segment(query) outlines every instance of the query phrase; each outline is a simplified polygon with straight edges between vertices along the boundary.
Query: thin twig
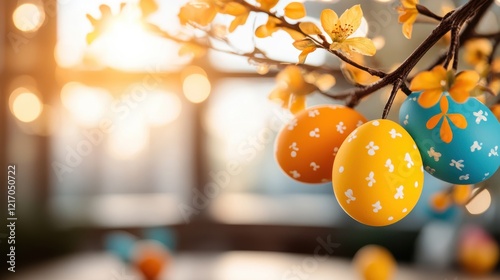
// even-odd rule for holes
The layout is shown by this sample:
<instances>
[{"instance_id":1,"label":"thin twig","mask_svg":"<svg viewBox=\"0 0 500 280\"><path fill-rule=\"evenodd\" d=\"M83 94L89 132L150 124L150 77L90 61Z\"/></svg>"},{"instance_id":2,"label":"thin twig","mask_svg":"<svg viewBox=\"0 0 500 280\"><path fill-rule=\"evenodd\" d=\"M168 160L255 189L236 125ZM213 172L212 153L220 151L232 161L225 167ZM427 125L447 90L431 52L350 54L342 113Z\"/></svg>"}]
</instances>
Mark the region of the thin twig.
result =
<instances>
[{"instance_id":1,"label":"thin twig","mask_svg":"<svg viewBox=\"0 0 500 280\"><path fill-rule=\"evenodd\" d=\"M476 188L473 192L473 194L472 194L464 205L466 205L470 203L472 201L482 192L486 189L487 189L487 184L482 183L478 188Z\"/></svg>"},{"instance_id":2,"label":"thin twig","mask_svg":"<svg viewBox=\"0 0 500 280\"><path fill-rule=\"evenodd\" d=\"M401 86L403 82L403 80L402 79L398 79L394 84L392 89L388 100L384 108L382 116L382 119L386 119L389 113L394 101L399 89Z\"/></svg>"},{"instance_id":3,"label":"thin twig","mask_svg":"<svg viewBox=\"0 0 500 280\"><path fill-rule=\"evenodd\" d=\"M424 15L430 18L434 19L438 21L440 21L444 18L442 17L437 15L431 11L426 7L422 5L418 4L416 6L417 11L418 9L419 14Z\"/></svg>"}]
</instances>

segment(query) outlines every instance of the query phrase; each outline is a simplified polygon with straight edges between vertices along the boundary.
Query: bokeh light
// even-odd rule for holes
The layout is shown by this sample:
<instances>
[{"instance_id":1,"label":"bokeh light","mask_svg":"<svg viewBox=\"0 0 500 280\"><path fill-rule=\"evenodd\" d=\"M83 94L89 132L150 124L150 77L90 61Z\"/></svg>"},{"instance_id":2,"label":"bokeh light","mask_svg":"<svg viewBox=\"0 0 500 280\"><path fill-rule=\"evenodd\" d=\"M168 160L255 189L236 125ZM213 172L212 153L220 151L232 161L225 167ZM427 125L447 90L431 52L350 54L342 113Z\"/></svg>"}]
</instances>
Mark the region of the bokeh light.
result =
<instances>
[{"instance_id":1,"label":"bokeh light","mask_svg":"<svg viewBox=\"0 0 500 280\"><path fill-rule=\"evenodd\" d=\"M114 158L122 160L129 160L134 158L146 148L149 142L149 129L141 116L137 114L131 114L126 119L122 120L115 125L113 130L109 136L107 143L107 147L108 151Z\"/></svg>"},{"instance_id":2,"label":"bokeh light","mask_svg":"<svg viewBox=\"0 0 500 280\"><path fill-rule=\"evenodd\" d=\"M39 99L35 94L24 88L18 88L12 92L10 97L11 111L14 116L19 120L23 122L31 122L38 118L42 112L43 108L43 105Z\"/></svg>"},{"instance_id":3,"label":"bokeh light","mask_svg":"<svg viewBox=\"0 0 500 280\"><path fill-rule=\"evenodd\" d=\"M14 12L12 17L15 27L19 30L23 32L34 32L38 30L42 25L45 19L45 13L42 7L36 5L32 3L26 3L17 7Z\"/></svg>"},{"instance_id":4,"label":"bokeh light","mask_svg":"<svg viewBox=\"0 0 500 280\"><path fill-rule=\"evenodd\" d=\"M372 39L373 44L374 44L376 49L378 50L382 49L385 45L386 42L384 37L382 36L377 36Z\"/></svg>"},{"instance_id":5,"label":"bokeh light","mask_svg":"<svg viewBox=\"0 0 500 280\"><path fill-rule=\"evenodd\" d=\"M200 103L206 100L210 94L211 86L210 82L206 76L198 73L194 73L186 77L183 82L183 91L186 98L191 102L196 103Z\"/></svg>"},{"instance_id":6,"label":"bokeh light","mask_svg":"<svg viewBox=\"0 0 500 280\"><path fill-rule=\"evenodd\" d=\"M104 116L112 99L111 95L106 90L99 88L89 87L77 82L69 82L62 87L61 94L61 100L64 106L71 114L75 121L81 125L88 126L96 126Z\"/></svg>"},{"instance_id":7,"label":"bokeh light","mask_svg":"<svg viewBox=\"0 0 500 280\"><path fill-rule=\"evenodd\" d=\"M480 190L481 189L476 189L473 191L473 195L475 195L474 199L473 199L465 206L467 210L470 214L477 215L481 214L487 211L491 205L492 200L490 192L486 189ZM476 191L480 191L480 193L476 195Z\"/></svg>"},{"instance_id":8,"label":"bokeh light","mask_svg":"<svg viewBox=\"0 0 500 280\"><path fill-rule=\"evenodd\" d=\"M144 112L147 121L150 125L157 126L165 125L174 121L178 118L181 112L182 108L182 104L180 99L175 94L162 92L150 92L146 100L145 101Z\"/></svg>"}]
</instances>

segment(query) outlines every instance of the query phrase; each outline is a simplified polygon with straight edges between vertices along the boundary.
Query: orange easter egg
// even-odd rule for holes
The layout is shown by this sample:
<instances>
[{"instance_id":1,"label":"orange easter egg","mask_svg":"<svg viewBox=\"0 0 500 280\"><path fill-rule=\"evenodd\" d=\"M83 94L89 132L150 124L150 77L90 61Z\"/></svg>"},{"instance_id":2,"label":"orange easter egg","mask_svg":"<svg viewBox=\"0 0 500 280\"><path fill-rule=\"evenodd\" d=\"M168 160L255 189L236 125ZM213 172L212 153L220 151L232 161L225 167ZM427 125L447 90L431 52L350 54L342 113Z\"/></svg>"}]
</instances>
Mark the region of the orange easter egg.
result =
<instances>
[{"instance_id":1,"label":"orange easter egg","mask_svg":"<svg viewBox=\"0 0 500 280\"><path fill-rule=\"evenodd\" d=\"M144 240L146 241L141 241L136 244L136 248L134 254L134 262L139 271L141 272L145 279L150 280L158 279L163 270L167 267L170 261L170 256L164 245L156 241L150 240Z\"/></svg>"},{"instance_id":2,"label":"orange easter egg","mask_svg":"<svg viewBox=\"0 0 500 280\"><path fill-rule=\"evenodd\" d=\"M299 113L286 125L282 128L277 137L275 145L275 154L276 160L280 167L289 177L300 182L307 183L321 183L331 181L332 167L337 152L342 143L349 133L365 122L367 121L360 113L348 107L337 105L323 105L309 108Z\"/></svg>"},{"instance_id":3,"label":"orange easter egg","mask_svg":"<svg viewBox=\"0 0 500 280\"><path fill-rule=\"evenodd\" d=\"M353 262L358 272L362 275L362 279L367 280L387 280L392 279L395 273L397 265L395 259L389 251L383 247L375 245L368 245L358 250L354 258Z\"/></svg>"}]
</instances>

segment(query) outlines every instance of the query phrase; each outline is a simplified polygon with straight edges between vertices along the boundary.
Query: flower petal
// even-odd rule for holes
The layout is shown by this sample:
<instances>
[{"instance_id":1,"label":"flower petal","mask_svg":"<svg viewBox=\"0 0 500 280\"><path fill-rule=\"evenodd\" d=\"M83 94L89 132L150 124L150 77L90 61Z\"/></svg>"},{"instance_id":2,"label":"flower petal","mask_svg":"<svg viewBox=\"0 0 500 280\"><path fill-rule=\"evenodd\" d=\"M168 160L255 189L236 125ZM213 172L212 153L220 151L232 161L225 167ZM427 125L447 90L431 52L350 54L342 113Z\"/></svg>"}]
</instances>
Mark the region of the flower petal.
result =
<instances>
[{"instance_id":1,"label":"flower petal","mask_svg":"<svg viewBox=\"0 0 500 280\"><path fill-rule=\"evenodd\" d=\"M228 14L234 16L238 16L248 12L247 8L241 4L240 4L236 2L229 2L224 5L224 6L220 11L220 13L224 14Z\"/></svg>"},{"instance_id":2,"label":"flower petal","mask_svg":"<svg viewBox=\"0 0 500 280\"><path fill-rule=\"evenodd\" d=\"M249 14L250 13L245 13L241 15L235 17L231 23L228 29L229 33L232 33L238 26L243 25L245 24L248 18Z\"/></svg>"},{"instance_id":3,"label":"flower petal","mask_svg":"<svg viewBox=\"0 0 500 280\"><path fill-rule=\"evenodd\" d=\"M349 27L348 31L346 31L345 37L348 37L358 29L361 23L361 20L363 16L363 12L360 5L359 4L353 6L349 9L347 10L341 15L339 20L341 25L345 28L347 26Z\"/></svg>"},{"instance_id":4,"label":"flower petal","mask_svg":"<svg viewBox=\"0 0 500 280\"><path fill-rule=\"evenodd\" d=\"M284 9L285 16L291 19L297 19L295 20L302 18L306 16L306 10L303 4L304 3L296 2L292 2L288 4Z\"/></svg>"},{"instance_id":5,"label":"flower petal","mask_svg":"<svg viewBox=\"0 0 500 280\"><path fill-rule=\"evenodd\" d=\"M457 114L459 113L455 114L448 114L447 116L450 120L457 128L462 129L464 129L468 126L466 118L461 114Z\"/></svg>"},{"instance_id":6,"label":"flower petal","mask_svg":"<svg viewBox=\"0 0 500 280\"><path fill-rule=\"evenodd\" d=\"M316 47L312 47L304 49L303 49L298 58L299 58L298 64L304 64L306 60L308 54L309 54L315 51L316 49Z\"/></svg>"},{"instance_id":7,"label":"flower petal","mask_svg":"<svg viewBox=\"0 0 500 280\"><path fill-rule=\"evenodd\" d=\"M469 70L465 70L467 71L463 71L456 75L455 80L449 91L450 94L455 101L459 103L463 103L469 98L470 92L477 84L480 78L479 74L477 72Z\"/></svg>"},{"instance_id":8,"label":"flower petal","mask_svg":"<svg viewBox=\"0 0 500 280\"><path fill-rule=\"evenodd\" d=\"M453 133L449 124L447 117L443 117L443 122L440 129L440 137L442 141L446 143L450 143L452 141L453 137Z\"/></svg>"},{"instance_id":9,"label":"flower petal","mask_svg":"<svg viewBox=\"0 0 500 280\"><path fill-rule=\"evenodd\" d=\"M280 29L286 32L290 35L292 39L296 41L301 40L303 40L306 36L300 32L297 31L289 28L282 28Z\"/></svg>"},{"instance_id":10,"label":"flower petal","mask_svg":"<svg viewBox=\"0 0 500 280\"><path fill-rule=\"evenodd\" d=\"M309 35L317 35L322 33L321 31L314 23L310 22L301 22L299 25L300 30L305 33Z\"/></svg>"},{"instance_id":11,"label":"flower petal","mask_svg":"<svg viewBox=\"0 0 500 280\"><path fill-rule=\"evenodd\" d=\"M408 8L416 8L416 4L420 3L419 2L419 0L401 0L401 4L402 2L403 7Z\"/></svg>"},{"instance_id":12,"label":"flower petal","mask_svg":"<svg viewBox=\"0 0 500 280\"><path fill-rule=\"evenodd\" d=\"M330 44L329 49L332 50L337 50L341 49L342 45L343 44L336 42L332 42L334 43Z\"/></svg>"},{"instance_id":13,"label":"flower petal","mask_svg":"<svg viewBox=\"0 0 500 280\"><path fill-rule=\"evenodd\" d=\"M441 89L443 86L443 81L446 81L446 70L441 66L436 66L430 71L425 71L421 72L415 76L412 80L409 88L413 91L427 90L434 89Z\"/></svg>"},{"instance_id":14,"label":"flower petal","mask_svg":"<svg viewBox=\"0 0 500 280\"><path fill-rule=\"evenodd\" d=\"M292 94L290 97L289 104L288 106L291 113L296 114L300 112L305 109L306 105L306 96L304 95L300 96L294 95Z\"/></svg>"},{"instance_id":15,"label":"flower petal","mask_svg":"<svg viewBox=\"0 0 500 280\"><path fill-rule=\"evenodd\" d=\"M414 21L407 21L403 23L402 28L403 35L408 39L411 39L412 35L413 25Z\"/></svg>"},{"instance_id":16,"label":"flower petal","mask_svg":"<svg viewBox=\"0 0 500 280\"><path fill-rule=\"evenodd\" d=\"M370 39L363 37L357 37L353 38L349 38L347 39L342 43L348 46L350 50L361 54L369 56L373 56L376 52L376 49L373 43Z\"/></svg>"},{"instance_id":17,"label":"flower petal","mask_svg":"<svg viewBox=\"0 0 500 280\"><path fill-rule=\"evenodd\" d=\"M432 107L438 103L440 98L442 95L442 90L440 89L430 89L432 90L427 90L422 93L419 97L418 100L418 104L424 108L428 108Z\"/></svg>"},{"instance_id":18,"label":"flower petal","mask_svg":"<svg viewBox=\"0 0 500 280\"><path fill-rule=\"evenodd\" d=\"M330 9L326 9L321 12L320 18L322 27L331 38L331 34L334 29L335 25L338 21L338 17L336 13L332 10Z\"/></svg>"},{"instance_id":19,"label":"flower petal","mask_svg":"<svg viewBox=\"0 0 500 280\"><path fill-rule=\"evenodd\" d=\"M267 11L268 11L274 7L279 1L280 0L257 0L257 1L260 5L261 8Z\"/></svg>"},{"instance_id":20,"label":"flower petal","mask_svg":"<svg viewBox=\"0 0 500 280\"><path fill-rule=\"evenodd\" d=\"M315 43L310 39L302 39L304 40L299 40L294 42L293 45L296 49L300 50L304 50L304 49L312 47L316 47Z\"/></svg>"},{"instance_id":21,"label":"flower petal","mask_svg":"<svg viewBox=\"0 0 500 280\"><path fill-rule=\"evenodd\" d=\"M285 89L278 87L277 87L268 95L269 100L276 102L280 104L285 108L287 108L289 99L290 99L290 92Z\"/></svg>"}]
</instances>

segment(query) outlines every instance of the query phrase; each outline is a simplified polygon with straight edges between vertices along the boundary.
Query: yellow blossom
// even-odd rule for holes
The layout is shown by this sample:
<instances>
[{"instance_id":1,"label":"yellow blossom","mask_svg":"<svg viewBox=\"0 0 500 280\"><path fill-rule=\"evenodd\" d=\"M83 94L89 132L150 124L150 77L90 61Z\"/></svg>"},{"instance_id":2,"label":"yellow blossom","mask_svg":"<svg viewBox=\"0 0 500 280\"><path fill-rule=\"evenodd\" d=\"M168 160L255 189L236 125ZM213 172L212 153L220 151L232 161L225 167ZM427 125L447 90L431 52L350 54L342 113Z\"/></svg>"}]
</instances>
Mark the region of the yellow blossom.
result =
<instances>
[{"instance_id":1,"label":"yellow blossom","mask_svg":"<svg viewBox=\"0 0 500 280\"><path fill-rule=\"evenodd\" d=\"M341 66L341 70L345 78L353 84L366 85L370 84L380 79L379 77L373 76L367 72L360 69L348 63L342 62ZM365 65L365 60L363 56L359 54L354 54L351 58L351 60L361 65Z\"/></svg>"},{"instance_id":2,"label":"yellow blossom","mask_svg":"<svg viewBox=\"0 0 500 280\"><path fill-rule=\"evenodd\" d=\"M93 30L87 34L86 39L87 43L90 44L105 31L111 21L116 18L120 16L118 15L113 15L109 6L105 5L101 5L99 8L101 13L101 17L98 19L95 18L89 14L87 14L87 18L90 22L93 27ZM124 6L123 4L119 10L123 10Z\"/></svg>"},{"instance_id":3,"label":"yellow blossom","mask_svg":"<svg viewBox=\"0 0 500 280\"><path fill-rule=\"evenodd\" d=\"M316 90L316 86L306 81L299 66L293 65L288 66L278 74L276 78L277 86L269 95L269 99L281 103L283 108L287 108L294 114L299 112L305 108L306 104L306 96Z\"/></svg>"},{"instance_id":4,"label":"yellow blossom","mask_svg":"<svg viewBox=\"0 0 500 280\"><path fill-rule=\"evenodd\" d=\"M404 35L407 39L410 39L412 34L413 25L416 20L418 15L418 11L416 7L416 6L419 2L419 0L401 0L401 2L402 6L397 7L397 10L400 14L398 19L400 23L403 23L402 30L402 31Z\"/></svg>"},{"instance_id":5,"label":"yellow blossom","mask_svg":"<svg viewBox=\"0 0 500 280\"><path fill-rule=\"evenodd\" d=\"M308 39L302 39L304 40L299 40L294 42L293 45L297 49L302 51L299 56L299 60L298 63L300 64L304 64L308 54L315 51L316 49L316 45L312 40Z\"/></svg>"},{"instance_id":6,"label":"yellow blossom","mask_svg":"<svg viewBox=\"0 0 500 280\"><path fill-rule=\"evenodd\" d=\"M279 30L279 27L276 26L280 23L281 23L281 20L271 16L269 16L267 21L266 24L259 26L255 31L255 33L256 37L261 38L269 37L270 36L275 32Z\"/></svg>"},{"instance_id":7,"label":"yellow blossom","mask_svg":"<svg viewBox=\"0 0 500 280\"><path fill-rule=\"evenodd\" d=\"M155 0L140 0L139 5L140 8L142 13L142 17L145 18L154 13L158 10L158 5Z\"/></svg>"},{"instance_id":8,"label":"yellow blossom","mask_svg":"<svg viewBox=\"0 0 500 280\"><path fill-rule=\"evenodd\" d=\"M306 10L303 3L297 2L292 2L287 5L284 10L285 16L291 19L295 19L296 20L302 18L306 16Z\"/></svg>"},{"instance_id":9,"label":"yellow blossom","mask_svg":"<svg viewBox=\"0 0 500 280\"><path fill-rule=\"evenodd\" d=\"M266 11L270 11L279 1L280 0L256 0L259 4L261 9Z\"/></svg>"},{"instance_id":10,"label":"yellow blossom","mask_svg":"<svg viewBox=\"0 0 500 280\"><path fill-rule=\"evenodd\" d=\"M488 58L492 50L492 46L491 42L487 39L475 39L466 42L465 44L464 59L467 63L475 67L476 70L482 72L486 69Z\"/></svg>"},{"instance_id":11,"label":"yellow blossom","mask_svg":"<svg viewBox=\"0 0 500 280\"><path fill-rule=\"evenodd\" d=\"M206 26L210 24L213 20L217 14L217 6L215 0L194 0L189 2L180 9L178 16L180 21L183 26L189 23L193 23L202 26Z\"/></svg>"},{"instance_id":12,"label":"yellow blossom","mask_svg":"<svg viewBox=\"0 0 500 280\"><path fill-rule=\"evenodd\" d=\"M363 37L356 37L350 38L351 35L359 28L363 14L360 5L356 5L345 11L340 17L332 10L328 9L323 10L320 17L322 26L332 41L330 45L330 50L340 50L347 54L351 54L351 52L356 52L365 55L371 56L375 54L376 49L373 43L370 39Z\"/></svg>"},{"instance_id":13,"label":"yellow blossom","mask_svg":"<svg viewBox=\"0 0 500 280\"><path fill-rule=\"evenodd\" d=\"M444 92L448 92L454 101L461 103L465 102L468 98L472 89L476 86L480 78L478 72L467 70L468 71L463 71L454 76L452 72L447 72L443 66L440 65L435 67L430 71L424 71L416 75L411 82L410 89L413 91L423 91L418 100L418 102L422 107L427 108L431 107L437 104Z\"/></svg>"}]
</instances>

